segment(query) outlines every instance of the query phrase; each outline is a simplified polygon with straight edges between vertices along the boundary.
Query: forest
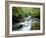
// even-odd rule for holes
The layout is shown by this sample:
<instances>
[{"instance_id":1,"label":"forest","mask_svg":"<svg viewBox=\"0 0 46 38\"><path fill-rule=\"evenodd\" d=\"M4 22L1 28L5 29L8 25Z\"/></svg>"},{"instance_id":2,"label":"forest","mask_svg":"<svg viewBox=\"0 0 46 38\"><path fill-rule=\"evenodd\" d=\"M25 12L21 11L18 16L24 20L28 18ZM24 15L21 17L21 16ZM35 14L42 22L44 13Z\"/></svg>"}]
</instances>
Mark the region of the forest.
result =
<instances>
[{"instance_id":1,"label":"forest","mask_svg":"<svg viewBox=\"0 0 46 38\"><path fill-rule=\"evenodd\" d=\"M22 30L22 28L27 27L27 29L25 28L26 31L28 29L28 30L40 30L40 8L35 8L35 7L12 7L12 23L13 25L12 25L12 30L18 30L19 29L20 30L21 29ZM30 27L29 27L30 26ZM24 29L23 29L24 30Z\"/></svg>"}]
</instances>

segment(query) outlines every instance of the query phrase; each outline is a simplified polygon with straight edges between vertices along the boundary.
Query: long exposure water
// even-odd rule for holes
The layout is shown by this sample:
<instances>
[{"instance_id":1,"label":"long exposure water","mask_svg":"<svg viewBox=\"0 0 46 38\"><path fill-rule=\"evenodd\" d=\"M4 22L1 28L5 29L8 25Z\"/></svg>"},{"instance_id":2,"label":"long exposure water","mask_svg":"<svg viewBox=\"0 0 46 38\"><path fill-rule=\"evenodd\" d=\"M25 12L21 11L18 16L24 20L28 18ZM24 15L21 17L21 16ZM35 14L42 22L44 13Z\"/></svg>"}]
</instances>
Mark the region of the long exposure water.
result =
<instances>
[{"instance_id":1,"label":"long exposure water","mask_svg":"<svg viewBox=\"0 0 46 38\"><path fill-rule=\"evenodd\" d=\"M29 31L31 29L31 25L33 20L32 20L31 16L28 16L27 18L26 16L24 20L26 21L18 23L16 24L17 23L13 24L16 26L13 27L17 27L21 25L24 26L18 30L21 31Z\"/></svg>"},{"instance_id":2,"label":"long exposure water","mask_svg":"<svg viewBox=\"0 0 46 38\"><path fill-rule=\"evenodd\" d=\"M32 21L31 16L29 16L25 18L25 22L23 22L19 23L24 25L23 26L20 30L23 31L28 31L32 28L31 27L32 22L31 24Z\"/></svg>"},{"instance_id":3,"label":"long exposure water","mask_svg":"<svg viewBox=\"0 0 46 38\"><path fill-rule=\"evenodd\" d=\"M27 16L29 17L25 17L22 21L18 23L14 23L12 27L12 30L15 31L27 31L31 30L32 24L35 23L36 24L37 22L38 26L40 22L38 21L41 21L37 18L31 17L33 16Z\"/></svg>"}]
</instances>

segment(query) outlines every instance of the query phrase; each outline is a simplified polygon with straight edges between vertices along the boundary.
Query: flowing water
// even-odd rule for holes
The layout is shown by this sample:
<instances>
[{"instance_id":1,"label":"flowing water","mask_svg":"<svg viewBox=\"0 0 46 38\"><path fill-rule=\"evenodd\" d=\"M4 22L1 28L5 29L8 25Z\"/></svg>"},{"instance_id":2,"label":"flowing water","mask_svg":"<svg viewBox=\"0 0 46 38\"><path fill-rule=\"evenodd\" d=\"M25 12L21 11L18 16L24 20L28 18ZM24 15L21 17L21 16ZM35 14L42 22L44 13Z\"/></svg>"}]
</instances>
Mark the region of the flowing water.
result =
<instances>
[{"instance_id":1,"label":"flowing water","mask_svg":"<svg viewBox=\"0 0 46 38\"><path fill-rule=\"evenodd\" d=\"M31 27L32 22L31 24L32 21L31 16L29 16L25 18L25 22L21 23L23 22L19 23L24 25L23 26L20 30L23 31L28 31L32 28Z\"/></svg>"},{"instance_id":2,"label":"flowing water","mask_svg":"<svg viewBox=\"0 0 46 38\"><path fill-rule=\"evenodd\" d=\"M29 31L31 29L31 25L33 20L32 20L31 16L26 17L24 18L24 22L17 23L16 25L16 22L14 28L16 26L17 27L21 25L24 26L18 30L21 31Z\"/></svg>"},{"instance_id":3,"label":"flowing water","mask_svg":"<svg viewBox=\"0 0 46 38\"><path fill-rule=\"evenodd\" d=\"M30 16L26 17L22 20L22 22L18 23L14 23L13 27L14 31L27 31L31 30L32 24L32 22L35 22L40 23L38 21L40 20L37 18L33 18ZM23 21L23 20L24 20L25 21Z\"/></svg>"}]
</instances>

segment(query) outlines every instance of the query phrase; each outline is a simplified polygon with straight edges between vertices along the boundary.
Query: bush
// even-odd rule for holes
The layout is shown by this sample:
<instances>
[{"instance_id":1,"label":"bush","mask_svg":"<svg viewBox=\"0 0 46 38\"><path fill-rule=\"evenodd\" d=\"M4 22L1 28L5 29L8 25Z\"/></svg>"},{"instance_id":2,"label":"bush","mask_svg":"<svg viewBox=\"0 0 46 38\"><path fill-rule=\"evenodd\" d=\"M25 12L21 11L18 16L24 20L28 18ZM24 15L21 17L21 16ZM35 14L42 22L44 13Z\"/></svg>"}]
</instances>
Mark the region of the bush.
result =
<instances>
[{"instance_id":1,"label":"bush","mask_svg":"<svg viewBox=\"0 0 46 38\"><path fill-rule=\"evenodd\" d=\"M34 17L40 18L40 8L36 8L26 7L12 7L12 12L14 16L24 18L30 15Z\"/></svg>"}]
</instances>

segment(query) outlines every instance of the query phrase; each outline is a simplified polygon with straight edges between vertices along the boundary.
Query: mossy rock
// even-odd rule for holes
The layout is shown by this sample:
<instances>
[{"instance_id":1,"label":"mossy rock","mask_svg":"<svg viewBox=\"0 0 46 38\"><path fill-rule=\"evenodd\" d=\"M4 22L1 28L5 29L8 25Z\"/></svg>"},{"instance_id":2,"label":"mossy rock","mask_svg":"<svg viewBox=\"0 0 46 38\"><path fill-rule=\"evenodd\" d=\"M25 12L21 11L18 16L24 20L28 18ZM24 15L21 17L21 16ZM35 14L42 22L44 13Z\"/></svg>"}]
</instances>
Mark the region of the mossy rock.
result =
<instances>
[{"instance_id":1,"label":"mossy rock","mask_svg":"<svg viewBox=\"0 0 46 38\"><path fill-rule=\"evenodd\" d=\"M33 21L32 24L31 30L40 30L40 22L36 21Z\"/></svg>"}]
</instances>

